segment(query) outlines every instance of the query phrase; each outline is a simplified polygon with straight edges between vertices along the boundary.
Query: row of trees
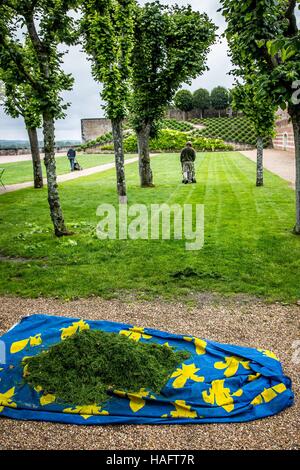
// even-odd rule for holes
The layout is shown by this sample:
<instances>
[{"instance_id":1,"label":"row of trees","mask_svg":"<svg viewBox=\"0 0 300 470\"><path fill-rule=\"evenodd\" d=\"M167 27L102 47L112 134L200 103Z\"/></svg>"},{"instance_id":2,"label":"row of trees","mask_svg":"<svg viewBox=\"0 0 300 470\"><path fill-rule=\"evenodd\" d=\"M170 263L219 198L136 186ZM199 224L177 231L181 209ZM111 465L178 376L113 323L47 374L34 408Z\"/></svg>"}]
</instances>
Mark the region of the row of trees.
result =
<instances>
[{"instance_id":1,"label":"row of trees","mask_svg":"<svg viewBox=\"0 0 300 470\"><path fill-rule=\"evenodd\" d=\"M227 109L231 103L231 91L221 86L219 86L214 88L211 92L204 88L200 88L193 92L185 89L179 90L176 94L174 98L174 104L176 108L184 112L188 112L196 109L200 111L202 119L205 110L212 108L218 110L220 115L221 110Z\"/></svg>"},{"instance_id":2,"label":"row of trees","mask_svg":"<svg viewBox=\"0 0 300 470\"><path fill-rule=\"evenodd\" d=\"M195 12L189 7L164 7L157 1L140 8L135 0L0 0L0 77L5 87L5 109L12 115L23 115L28 129L34 129L42 123L43 129L49 205L56 236L61 236L69 233L65 225L57 188L54 148L54 121L63 117L67 106L60 97L63 91L71 89L73 81L72 77L64 72L62 66L63 54L59 46L76 44L83 37L84 47L91 59L93 75L103 86L102 96L106 103L106 113L113 122L118 193L122 201L126 196L122 127L121 122L130 110L139 143L139 164L141 185L148 187L154 185L149 156L149 137L156 132L158 122L178 89L206 70L205 60L210 47L214 42L216 28L206 15ZM296 18L297 0L248 0L244 3L237 0L221 0L221 10L227 22L226 36L228 41L238 87L232 98L235 105L242 108L257 127L259 150L261 136L273 126L275 107L288 107L294 129L296 153L296 216L295 233L300 234L300 100L295 98L295 87L300 76L300 63L299 32ZM82 18L75 23L73 9L82 10Z\"/></svg>"},{"instance_id":3,"label":"row of trees","mask_svg":"<svg viewBox=\"0 0 300 470\"><path fill-rule=\"evenodd\" d=\"M163 7L158 1L139 7L136 0L0 0L0 76L5 88L5 109L12 117L23 116L30 135L36 134L36 128L42 125L43 131L48 191L48 202L56 236L68 235L58 194L54 149L54 121L64 117L68 104L63 102L61 93L72 88L73 78L64 72L62 66L63 56L61 45L72 45L81 42L90 59L94 78L103 85L102 98L105 102L106 115L112 120L117 178L117 190L121 201L126 200L122 122L129 112L138 137L139 149L139 169L142 188L153 186L153 175L151 169L149 151L149 138L156 133L159 121L182 83L188 82L207 69L205 62L210 45L214 42L216 28L207 15L192 11L191 7ZM39 156L33 151L35 187L42 187L42 176ZM81 18L75 21L73 10L81 11ZM39 147L33 143L32 149Z\"/></svg>"}]
</instances>

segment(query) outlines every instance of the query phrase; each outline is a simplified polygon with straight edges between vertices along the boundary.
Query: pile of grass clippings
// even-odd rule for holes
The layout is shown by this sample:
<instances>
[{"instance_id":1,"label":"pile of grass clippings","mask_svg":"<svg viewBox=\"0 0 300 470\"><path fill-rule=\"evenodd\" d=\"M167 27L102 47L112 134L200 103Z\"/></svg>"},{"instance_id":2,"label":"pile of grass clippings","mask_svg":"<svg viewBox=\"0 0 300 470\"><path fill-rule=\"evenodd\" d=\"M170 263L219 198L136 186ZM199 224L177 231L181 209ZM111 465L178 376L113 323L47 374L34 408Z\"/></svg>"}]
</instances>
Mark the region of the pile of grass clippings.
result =
<instances>
[{"instance_id":1,"label":"pile of grass clippings","mask_svg":"<svg viewBox=\"0 0 300 470\"><path fill-rule=\"evenodd\" d=\"M84 330L67 339L36 356L24 360L23 364L27 365L24 380L32 387L40 386L45 394L55 394L57 402L80 405L103 403L109 399L109 392L113 390L122 390L128 392L136 392L143 388L148 389L155 393L159 393L176 367L191 355L186 351L176 352L168 346L162 346L157 344L136 342L122 335L95 330Z\"/></svg>"}]
</instances>

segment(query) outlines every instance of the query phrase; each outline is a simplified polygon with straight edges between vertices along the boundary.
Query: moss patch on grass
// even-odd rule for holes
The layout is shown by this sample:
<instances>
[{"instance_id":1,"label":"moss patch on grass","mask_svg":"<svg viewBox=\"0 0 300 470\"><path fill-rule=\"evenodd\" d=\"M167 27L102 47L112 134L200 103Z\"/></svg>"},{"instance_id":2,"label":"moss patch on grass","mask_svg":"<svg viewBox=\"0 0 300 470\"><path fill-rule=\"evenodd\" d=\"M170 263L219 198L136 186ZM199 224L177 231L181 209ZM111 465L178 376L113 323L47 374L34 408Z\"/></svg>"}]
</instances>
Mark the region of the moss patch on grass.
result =
<instances>
[{"instance_id":1,"label":"moss patch on grass","mask_svg":"<svg viewBox=\"0 0 300 470\"><path fill-rule=\"evenodd\" d=\"M144 343L136 342L122 335L95 330L85 330L51 347L47 351L30 358L26 358L24 362L25 370L25 381L32 387L40 387L44 393L55 395L58 402L80 405L86 405L96 403L102 403L108 400L110 391L119 390L133 393L138 391L142 388L149 389L155 393L159 393L176 367L191 355L187 352L176 352L171 347L150 343Z\"/></svg>"}]
</instances>

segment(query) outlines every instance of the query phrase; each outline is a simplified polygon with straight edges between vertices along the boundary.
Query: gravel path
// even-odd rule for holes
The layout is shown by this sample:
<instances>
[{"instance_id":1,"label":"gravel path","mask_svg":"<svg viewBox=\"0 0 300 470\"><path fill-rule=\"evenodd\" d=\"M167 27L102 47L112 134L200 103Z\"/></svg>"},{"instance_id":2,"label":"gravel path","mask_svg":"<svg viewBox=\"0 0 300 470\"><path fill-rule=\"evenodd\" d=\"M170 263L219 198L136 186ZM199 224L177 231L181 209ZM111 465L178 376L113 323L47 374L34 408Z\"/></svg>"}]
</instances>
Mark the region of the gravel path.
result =
<instances>
[{"instance_id":1,"label":"gravel path","mask_svg":"<svg viewBox=\"0 0 300 470\"><path fill-rule=\"evenodd\" d=\"M264 149L264 167L273 173L288 181L293 188L295 188L295 153L287 151L271 149ZM251 150L249 151L239 151L246 157L255 162L257 158L257 154L256 150Z\"/></svg>"},{"instance_id":2,"label":"gravel path","mask_svg":"<svg viewBox=\"0 0 300 470\"><path fill-rule=\"evenodd\" d=\"M76 179L82 177L91 175L96 173L100 173L106 171L115 167L115 163L114 162L108 163L89 168L78 171L70 172L66 174L58 175L57 178L58 183L64 182ZM16 184L6 185L5 188L0 188L0 195L9 192L15 191L29 187L33 187L33 182L32 181L28 182L20 183ZM138 161L138 157L134 157L125 160L124 165L130 164ZM47 184L47 180L45 177L43 180L45 185Z\"/></svg>"},{"instance_id":3,"label":"gravel path","mask_svg":"<svg viewBox=\"0 0 300 470\"><path fill-rule=\"evenodd\" d=\"M93 319L102 319L132 323L142 326L161 329L176 333L187 333L213 340L273 350L283 362L285 373L292 378L294 391L296 395L296 404L279 415L259 421L239 424L150 426L123 426L90 427L9 420L5 418L0 418L0 449L105 449L109 450L140 449L162 450L225 449L300 449L300 405L299 400L300 366L292 363L293 342L300 339L300 307L277 304L267 304L249 298L237 297L235 300L205 294L194 297L195 306L191 307L181 303L147 302L134 302L107 301L97 298L73 301L66 303L53 299L24 299L5 297L0 298L0 335L24 316L34 313L47 313Z\"/></svg>"}]
</instances>

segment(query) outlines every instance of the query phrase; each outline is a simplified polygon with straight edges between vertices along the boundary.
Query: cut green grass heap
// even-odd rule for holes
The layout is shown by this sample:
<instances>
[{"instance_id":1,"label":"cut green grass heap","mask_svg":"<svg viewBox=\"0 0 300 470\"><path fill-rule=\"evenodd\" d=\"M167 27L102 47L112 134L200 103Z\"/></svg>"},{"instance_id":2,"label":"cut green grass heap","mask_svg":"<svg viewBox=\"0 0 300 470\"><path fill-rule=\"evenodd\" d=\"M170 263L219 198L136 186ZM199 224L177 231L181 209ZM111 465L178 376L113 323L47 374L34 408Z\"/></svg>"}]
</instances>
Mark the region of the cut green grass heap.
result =
<instances>
[{"instance_id":1,"label":"cut green grass heap","mask_svg":"<svg viewBox=\"0 0 300 470\"><path fill-rule=\"evenodd\" d=\"M176 352L169 347L151 343L144 343L136 342L122 335L95 330L85 330L53 346L47 351L33 357L25 359L23 364L27 365L25 377L25 381L32 387L42 387L43 393L55 395L57 402L80 405L96 404L106 402L109 398L109 391L120 390L133 393L137 392L142 388L148 389L155 393L159 393L168 380L171 374L178 365L189 357L189 352Z\"/></svg>"}]
</instances>

